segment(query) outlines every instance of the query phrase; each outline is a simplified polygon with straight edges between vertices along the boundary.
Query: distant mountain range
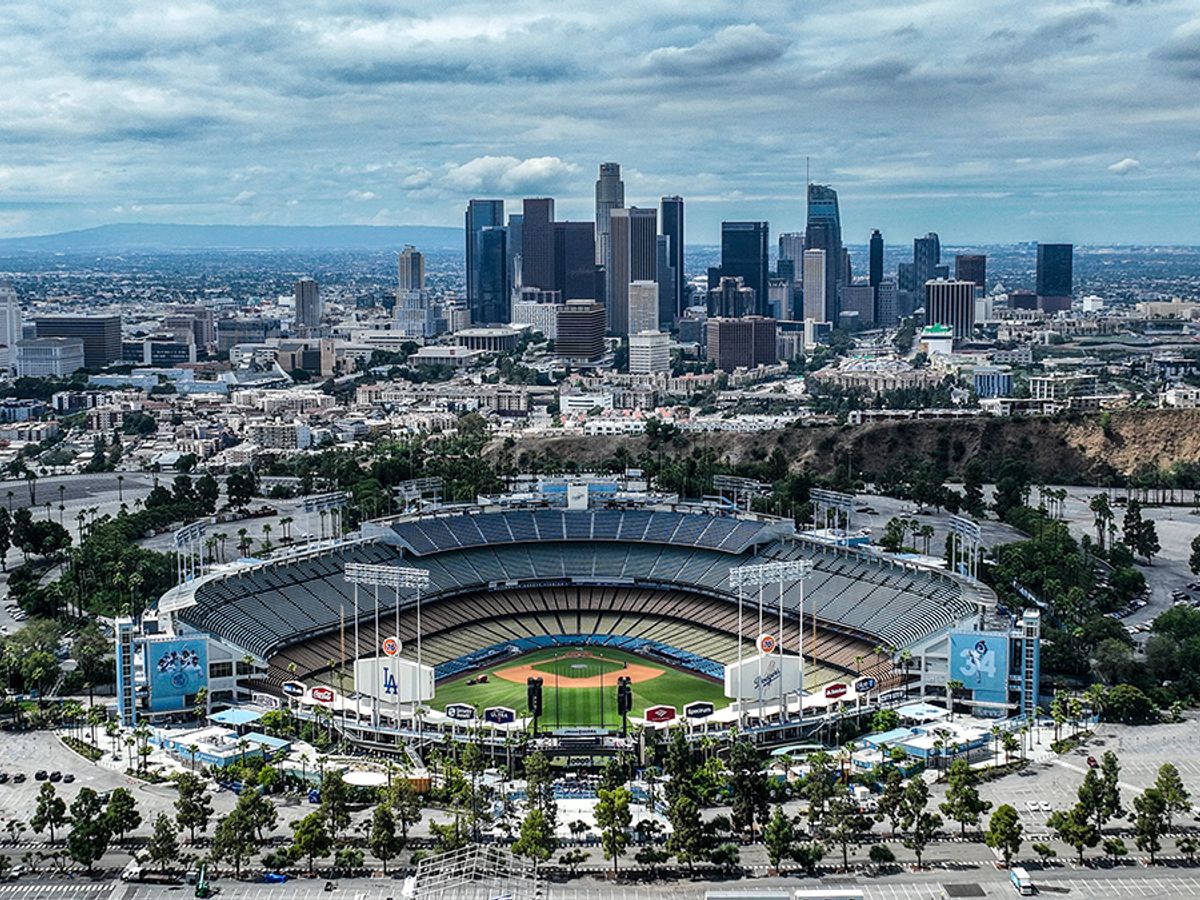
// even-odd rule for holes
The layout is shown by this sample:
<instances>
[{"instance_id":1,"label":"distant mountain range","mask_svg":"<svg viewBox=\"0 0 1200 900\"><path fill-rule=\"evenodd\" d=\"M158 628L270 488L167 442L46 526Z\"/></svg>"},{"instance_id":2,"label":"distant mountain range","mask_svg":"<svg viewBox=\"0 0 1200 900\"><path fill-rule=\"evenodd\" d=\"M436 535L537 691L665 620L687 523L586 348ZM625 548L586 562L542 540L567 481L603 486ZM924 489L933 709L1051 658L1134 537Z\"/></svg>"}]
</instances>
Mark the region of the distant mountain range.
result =
<instances>
[{"instance_id":1,"label":"distant mountain range","mask_svg":"<svg viewBox=\"0 0 1200 900\"><path fill-rule=\"evenodd\" d=\"M233 250L303 251L318 250L397 250L407 243L424 250L463 250L463 233L461 228L433 226L373 226L365 225L331 226L209 225L128 223L36 236L0 239L0 252L99 252Z\"/></svg>"}]
</instances>

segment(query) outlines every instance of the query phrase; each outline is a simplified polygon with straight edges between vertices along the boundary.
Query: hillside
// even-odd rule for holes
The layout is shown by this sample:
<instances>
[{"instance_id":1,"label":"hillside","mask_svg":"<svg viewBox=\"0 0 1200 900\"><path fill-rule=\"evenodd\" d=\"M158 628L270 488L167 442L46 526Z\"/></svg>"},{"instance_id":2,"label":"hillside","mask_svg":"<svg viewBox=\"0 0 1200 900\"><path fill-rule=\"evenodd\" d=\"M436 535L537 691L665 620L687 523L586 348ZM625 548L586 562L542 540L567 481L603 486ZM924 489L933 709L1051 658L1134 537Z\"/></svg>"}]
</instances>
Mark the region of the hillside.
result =
<instances>
[{"instance_id":1,"label":"hillside","mask_svg":"<svg viewBox=\"0 0 1200 900\"><path fill-rule=\"evenodd\" d=\"M1200 463L1200 411L1154 410L1127 410L1112 413L1106 432L1099 414L1060 419L980 417L972 420L888 422L856 427L793 428L761 434L690 434L678 453L690 446L712 448L731 463L763 459L779 447L795 469L805 468L824 476L845 465L869 478L907 459L941 461L949 472L957 475L972 458L979 459L990 471L1006 458L1024 458L1035 480L1051 483L1091 482L1110 476L1131 474L1144 467L1165 468L1180 462ZM508 453L517 461L527 454L554 460L571 460L586 468L610 458L623 447L633 460L648 449L644 436L609 438L579 437L521 439ZM493 454L502 452L496 443Z\"/></svg>"}]
</instances>

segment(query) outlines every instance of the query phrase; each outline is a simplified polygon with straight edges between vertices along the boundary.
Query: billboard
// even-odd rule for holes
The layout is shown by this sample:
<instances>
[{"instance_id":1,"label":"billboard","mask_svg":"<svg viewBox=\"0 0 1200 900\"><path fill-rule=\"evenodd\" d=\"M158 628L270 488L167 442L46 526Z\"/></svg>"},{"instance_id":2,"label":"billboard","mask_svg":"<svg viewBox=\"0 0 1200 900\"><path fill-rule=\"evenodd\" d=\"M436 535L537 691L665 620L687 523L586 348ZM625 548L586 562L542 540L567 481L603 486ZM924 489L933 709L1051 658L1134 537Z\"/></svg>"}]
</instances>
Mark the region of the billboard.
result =
<instances>
[{"instance_id":1,"label":"billboard","mask_svg":"<svg viewBox=\"0 0 1200 900\"><path fill-rule=\"evenodd\" d=\"M689 704L684 707L684 714L686 718L698 720L706 718L713 715L715 711L715 707L713 703L704 701L698 701Z\"/></svg>"},{"instance_id":2,"label":"billboard","mask_svg":"<svg viewBox=\"0 0 1200 900\"><path fill-rule=\"evenodd\" d=\"M951 678L962 682L965 689L973 693L974 699L989 702L1004 702L1007 698L1007 686L1009 662L1009 639L1007 634L980 632L951 633L950 640L950 666Z\"/></svg>"},{"instance_id":3,"label":"billboard","mask_svg":"<svg viewBox=\"0 0 1200 900\"><path fill-rule=\"evenodd\" d=\"M473 705L462 703L449 704L445 708L445 713L449 718L460 721L466 721L473 720L476 716L476 712Z\"/></svg>"},{"instance_id":4,"label":"billboard","mask_svg":"<svg viewBox=\"0 0 1200 900\"><path fill-rule=\"evenodd\" d=\"M776 654L747 658L743 662L726 665L724 675L724 694L728 699L778 701L781 691L785 694L794 694L801 689L803 659L794 655Z\"/></svg>"},{"instance_id":5,"label":"billboard","mask_svg":"<svg viewBox=\"0 0 1200 900\"><path fill-rule=\"evenodd\" d=\"M677 718L677 712L675 706L660 705L645 709L643 718L647 722L654 724L664 724L673 721Z\"/></svg>"},{"instance_id":6,"label":"billboard","mask_svg":"<svg viewBox=\"0 0 1200 900\"><path fill-rule=\"evenodd\" d=\"M153 711L186 709L191 706L192 698L202 688L206 687L208 678L207 644L203 637L162 641L149 641L144 644L144 667L150 695L149 706Z\"/></svg>"},{"instance_id":7,"label":"billboard","mask_svg":"<svg viewBox=\"0 0 1200 900\"><path fill-rule=\"evenodd\" d=\"M391 657L382 657L377 660L373 658L356 660L354 671L356 690L364 696L395 702L429 701L434 697L434 669L428 666L418 666L415 662Z\"/></svg>"},{"instance_id":8,"label":"billboard","mask_svg":"<svg viewBox=\"0 0 1200 900\"><path fill-rule=\"evenodd\" d=\"M848 691L848 687L845 683L835 682L826 686L824 690L824 695L826 699L837 699L846 695Z\"/></svg>"},{"instance_id":9,"label":"billboard","mask_svg":"<svg viewBox=\"0 0 1200 900\"><path fill-rule=\"evenodd\" d=\"M490 724L500 725L513 723L516 719L516 715L515 710L505 707L490 707L484 710L484 720Z\"/></svg>"}]
</instances>

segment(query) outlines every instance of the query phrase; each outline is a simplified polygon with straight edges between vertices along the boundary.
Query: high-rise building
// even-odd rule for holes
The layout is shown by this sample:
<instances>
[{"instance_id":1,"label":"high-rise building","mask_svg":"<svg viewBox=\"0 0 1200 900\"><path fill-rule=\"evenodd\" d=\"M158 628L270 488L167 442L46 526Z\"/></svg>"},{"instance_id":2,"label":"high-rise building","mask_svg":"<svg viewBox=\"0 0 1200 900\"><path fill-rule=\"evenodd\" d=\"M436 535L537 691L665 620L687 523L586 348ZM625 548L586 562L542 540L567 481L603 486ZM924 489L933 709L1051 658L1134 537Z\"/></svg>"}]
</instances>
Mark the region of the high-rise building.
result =
<instances>
[{"instance_id":1,"label":"high-rise building","mask_svg":"<svg viewBox=\"0 0 1200 900\"><path fill-rule=\"evenodd\" d=\"M398 275L397 290L402 292L415 291L421 291L425 289L425 270L423 254L411 245L406 245L399 255L397 265Z\"/></svg>"},{"instance_id":2,"label":"high-rise building","mask_svg":"<svg viewBox=\"0 0 1200 900\"><path fill-rule=\"evenodd\" d=\"M740 277L746 287L754 291L756 306L754 312L760 314L765 311L768 290L769 266L768 252L769 240L769 226L767 222L721 222L721 257L720 274L724 277Z\"/></svg>"},{"instance_id":3,"label":"high-rise building","mask_svg":"<svg viewBox=\"0 0 1200 900\"><path fill-rule=\"evenodd\" d=\"M597 359L604 354L606 323L606 310L602 304L589 300L568 300L557 312L557 337L555 345L557 355L569 360L590 361Z\"/></svg>"},{"instance_id":4,"label":"high-rise building","mask_svg":"<svg viewBox=\"0 0 1200 900\"><path fill-rule=\"evenodd\" d=\"M477 237L477 256L476 299L471 308L473 324L493 324L508 323L510 316L511 281L508 271L508 250L507 246L508 230L501 226L486 226L479 231Z\"/></svg>"},{"instance_id":5,"label":"high-rise building","mask_svg":"<svg viewBox=\"0 0 1200 900\"><path fill-rule=\"evenodd\" d=\"M561 296L557 291L543 291L533 288L522 288L513 298L511 322L515 325L529 325L533 331L539 332L545 337L552 340L557 340L557 327L558 313L562 307Z\"/></svg>"},{"instance_id":6,"label":"high-rise building","mask_svg":"<svg viewBox=\"0 0 1200 900\"><path fill-rule=\"evenodd\" d=\"M670 283L668 292L670 310L669 317L663 318L660 312L660 319L664 324L673 322L675 318L682 315L685 307L684 230L684 200L678 196L661 197L661 224L662 236L667 239L665 254L671 271L666 271L660 262L659 271L659 280L666 288L668 279Z\"/></svg>"},{"instance_id":7,"label":"high-rise building","mask_svg":"<svg viewBox=\"0 0 1200 900\"><path fill-rule=\"evenodd\" d=\"M520 286L533 287L545 290L557 289L554 282L555 272L554 222L555 214L555 201L551 198L525 198L523 203Z\"/></svg>"},{"instance_id":8,"label":"high-rise building","mask_svg":"<svg viewBox=\"0 0 1200 900\"><path fill-rule=\"evenodd\" d=\"M122 354L121 339L121 320L119 316L83 316L64 315L60 316L39 316L34 319L37 337L55 337L78 338L83 342L84 366L88 368L101 368L120 359Z\"/></svg>"},{"instance_id":9,"label":"high-rise building","mask_svg":"<svg viewBox=\"0 0 1200 900\"><path fill-rule=\"evenodd\" d=\"M608 328L612 334L625 335L629 333L628 311L630 282L639 281L657 281L657 210L633 207L611 209L609 215L610 237L610 264L606 273L607 289Z\"/></svg>"},{"instance_id":10,"label":"high-rise building","mask_svg":"<svg viewBox=\"0 0 1200 900\"><path fill-rule=\"evenodd\" d=\"M707 359L722 371L731 372L738 368L752 368L777 362L776 320L766 317L747 316L739 318L709 318L706 325L707 333Z\"/></svg>"},{"instance_id":11,"label":"high-rise building","mask_svg":"<svg viewBox=\"0 0 1200 900\"><path fill-rule=\"evenodd\" d=\"M43 378L49 377L64 378L85 367L85 342L77 337L40 337L18 340L12 350L12 364L18 377Z\"/></svg>"},{"instance_id":12,"label":"high-rise building","mask_svg":"<svg viewBox=\"0 0 1200 900\"><path fill-rule=\"evenodd\" d=\"M466 249L465 253L467 300L467 305L471 312L472 321L482 323L488 321L482 308L481 289L481 245L480 236L484 228L502 228L504 224L504 200L471 199L468 204L465 214L465 235ZM509 260L505 259L504 269L507 276Z\"/></svg>"},{"instance_id":13,"label":"high-rise building","mask_svg":"<svg viewBox=\"0 0 1200 900\"><path fill-rule=\"evenodd\" d=\"M218 321L216 327L216 338L218 350L226 353L238 344L260 344L272 338L281 337L281 321L274 317L253 317L251 318L224 318Z\"/></svg>"},{"instance_id":14,"label":"high-rise building","mask_svg":"<svg viewBox=\"0 0 1200 900\"><path fill-rule=\"evenodd\" d=\"M1039 308L1046 312L1069 311L1073 294L1073 244L1045 244L1039 243L1037 249L1036 290Z\"/></svg>"},{"instance_id":15,"label":"high-rise building","mask_svg":"<svg viewBox=\"0 0 1200 900\"><path fill-rule=\"evenodd\" d=\"M16 360L16 345L22 338L22 315L17 293L9 284L0 285L0 344L3 348L0 352L3 356L3 364L5 371L14 368Z\"/></svg>"},{"instance_id":16,"label":"high-rise building","mask_svg":"<svg viewBox=\"0 0 1200 900\"><path fill-rule=\"evenodd\" d=\"M803 261L803 318L822 322L829 321L830 312L827 295L827 287L829 283L827 276L827 255L823 249L809 249L804 252Z\"/></svg>"},{"instance_id":17,"label":"high-rise building","mask_svg":"<svg viewBox=\"0 0 1200 900\"><path fill-rule=\"evenodd\" d=\"M875 324L875 290L870 284L851 284L843 287L843 294L842 315L843 319L849 314L854 314L855 324L861 327L868 327Z\"/></svg>"},{"instance_id":18,"label":"high-rise building","mask_svg":"<svg viewBox=\"0 0 1200 900\"><path fill-rule=\"evenodd\" d=\"M319 286L313 278L305 277L296 281L294 285L295 323L299 329L308 332L314 332L319 329L322 312L322 305L320 295Z\"/></svg>"},{"instance_id":19,"label":"high-rise building","mask_svg":"<svg viewBox=\"0 0 1200 900\"><path fill-rule=\"evenodd\" d=\"M797 271L805 249L805 236L803 232L786 232L780 234L778 240L778 259L783 260L791 260L797 263Z\"/></svg>"},{"instance_id":20,"label":"high-rise building","mask_svg":"<svg viewBox=\"0 0 1200 900\"><path fill-rule=\"evenodd\" d=\"M596 263L607 267L609 263L610 243L610 214L613 209L623 207L625 202L624 187L620 174L620 164L611 162L601 163L599 170L599 178L595 185L596 229Z\"/></svg>"},{"instance_id":21,"label":"high-rise building","mask_svg":"<svg viewBox=\"0 0 1200 900\"><path fill-rule=\"evenodd\" d=\"M899 318L898 304L899 286L897 276L885 276L878 285L876 294L877 324L883 327L888 328L895 326Z\"/></svg>"},{"instance_id":22,"label":"high-rise building","mask_svg":"<svg viewBox=\"0 0 1200 900\"><path fill-rule=\"evenodd\" d=\"M788 278L776 277L769 279L767 308L770 316L779 320L790 319L793 313L794 303L794 284L790 274ZM793 261L784 261L790 264Z\"/></svg>"},{"instance_id":23,"label":"high-rise building","mask_svg":"<svg viewBox=\"0 0 1200 900\"><path fill-rule=\"evenodd\" d=\"M677 296L678 281L670 250L671 239L666 235L659 234L657 238L657 261L659 300L659 327L669 332L670 328L678 314L677 305L680 301Z\"/></svg>"},{"instance_id":24,"label":"high-rise building","mask_svg":"<svg viewBox=\"0 0 1200 900\"><path fill-rule=\"evenodd\" d=\"M522 214L509 214L508 219L508 234L507 238L508 250L508 274L510 286L510 294L516 293L522 286L521 278L523 222L524 218Z\"/></svg>"},{"instance_id":25,"label":"high-rise building","mask_svg":"<svg viewBox=\"0 0 1200 900\"><path fill-rule=\"evenodd\" d=\"M840 291L844 282L843 247L837 191L826 185L808 184L808 201L807 222L805 246L808 250L823 250L825 254L825 296L826 318L819 321L836 321L840 310Z\"/></svg>"},{"instance_id":26,"label":"high-rise building","mask_svg":"<svg viewBox=\"0 0 1200 900\"><path fill-rule=\"evenodd\" d=\"M938 325L952 328L954 340L969 339L973 332L975 317L975 283L971 281L955 280L931 280L925 283L925 317L927 325Z\"/></svg>"},{"instance_id":27,"label":"high-rise building","mask_svg":"<svg viewBox=\"0 0 1200 900\"><path fill-rule=\"evenodd\" d=\"M978 254L960 254L955 256L955 279L962 281L972 281L981 293L986 291L986 256Z\"/></svg>"},{"instance_id":28,"label":"high-rise building","mask_svg":"<svg viewBox=\"0 0 1200 900\"><path fill-rule=\"evenodd\" d=\"M669 372L671 367L670 354L670 335L657 331L644 331L629 335L629 373L637 375L645 375Z\"/></svg>"},{"instance_id":29,"label":"high-rise building","mask_svg":"<svg viewBox=\"0 0 1200 900\"><path fill-rule=\"evenodd\" d=\"M630 335L646 331L657 331L659 320L659 285L654 281L634 281L628 285L628 326Z\"/></svg>"},{"instance_id":30,"label":"high-rise building","mask_svg":"<svg viewBox=\"0 0 1200 900\"><path fill-rule=\"evenodd\" d=\"M914 290L921 291L925 282L938 278L937 268L940 263L940 239L936 233L930 232L921 238L915 238L913 242L913 277L915 281Z\"/></svg>"},{"instance_id":31,"label":"high-rise building","mask_svg":"<svg viewBox=\"0 0 1200 900\"><path fill-rule=\"evenodd\" d=\"M877 289L883 277L884 255L884 241L880 231L876 229L871 232L869 243L869 270L868 283L873 289Z\"/></svg>"},{"instance_id":32,"label":"high-rise building","mask_svg":"<svg viewBox=\"0 0 1200 900\"><path fill-rule=\"evenodd\" d=\"M597 285L599 270L595 263L595 225L589 221L562 221L553 223L553 287L564 299L599 299ZM527 283L524 287L538 287Z\"/></svg>"},{"instance_id":33,"label":"high-rise building","mask_svg":"<svg viewBox=\"0 0 1200 900\"><path fill-rule=\"evenodd\" d=\"M757 299L752 289L745 286L741 277L722 276L717 285L708 292L708 314L713 317L736 318L753 314L757 304Z\"/></svg>"}]
</instances>

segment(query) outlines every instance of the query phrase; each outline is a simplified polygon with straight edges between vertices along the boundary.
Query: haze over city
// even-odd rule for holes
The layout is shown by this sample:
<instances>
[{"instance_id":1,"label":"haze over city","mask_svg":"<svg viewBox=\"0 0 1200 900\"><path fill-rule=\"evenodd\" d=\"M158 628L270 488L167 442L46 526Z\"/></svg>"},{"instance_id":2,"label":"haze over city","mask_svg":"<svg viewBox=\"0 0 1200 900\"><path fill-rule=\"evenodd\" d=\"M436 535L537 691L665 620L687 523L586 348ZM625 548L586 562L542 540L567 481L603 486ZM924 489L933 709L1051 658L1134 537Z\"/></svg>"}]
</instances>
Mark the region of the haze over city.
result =
<instances>
[{"instance_id":1,"label":"haze over city","mask_svg":"<svg viewBox=\"0 0 1200 900\"><path fill-rule=\"evenodd\" d=\"M1200 17L1192 0L1129 2L854 2L834 4L616 3L595 7L531 2L408 4L401 10L371 2L262 4L205 2L80 4L65 1L8 3L0 48L4 95L0 100L0 235L26 235L115 222L458 225L468 196L557 196L561 216L580 219L589 208L594 166L603 159L622 160L631 203L679 192L688 198L690 241L716 244L721 219L769 219L778 232L803 226L806 157L815 180L839 188L847 234L939 232L964 242L1071 240L1077 243L1200 243L1194 199L1200 189Z\"/></svg>"}]
</instances>

